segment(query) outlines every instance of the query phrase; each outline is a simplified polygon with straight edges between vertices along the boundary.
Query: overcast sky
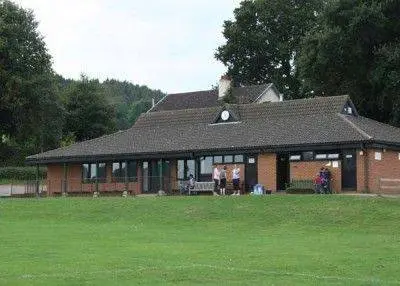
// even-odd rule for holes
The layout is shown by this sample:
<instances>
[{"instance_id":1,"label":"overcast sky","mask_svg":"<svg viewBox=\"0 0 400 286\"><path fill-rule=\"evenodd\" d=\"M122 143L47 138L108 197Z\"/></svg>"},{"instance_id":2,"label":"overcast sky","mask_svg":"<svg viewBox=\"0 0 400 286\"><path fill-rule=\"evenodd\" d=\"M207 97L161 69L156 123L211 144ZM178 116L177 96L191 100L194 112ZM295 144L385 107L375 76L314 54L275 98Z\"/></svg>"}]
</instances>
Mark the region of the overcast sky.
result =
<instances>
[{"instance_id":1,"label":"overcast sky","mask_svg":"<svg viewBox=\"0 0 400 286\"><path fill-rule=\"evenodd\" d=\"M44 36L49 52L52 56L55 71L65 77L77 79L82 72L93 78L105 79L110 78L130 81L136 84L143 84L169 93L209 89L227 69L222 64L214 59L214 54L217 47L225 42L222 33L223 20L232 19L234 8L239 6L240 0L70 0L14 0L23 7L32 9L39 24L39 31Z\"/></svg>"}]
</instances>

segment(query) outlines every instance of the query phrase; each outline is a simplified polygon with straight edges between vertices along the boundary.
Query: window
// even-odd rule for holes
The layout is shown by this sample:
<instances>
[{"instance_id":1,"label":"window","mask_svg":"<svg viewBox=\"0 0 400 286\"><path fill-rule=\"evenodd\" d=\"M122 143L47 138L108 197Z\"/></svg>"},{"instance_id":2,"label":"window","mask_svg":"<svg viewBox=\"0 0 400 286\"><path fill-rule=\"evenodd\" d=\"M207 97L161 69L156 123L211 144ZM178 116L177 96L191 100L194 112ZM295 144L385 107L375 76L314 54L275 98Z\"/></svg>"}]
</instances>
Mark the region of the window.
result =
<instances>
[{"instance_id":1,"label":"window","mask_svg":"<svg viewBox=\"0 0 400 286\"><path fill-rule=\"evenodd\" d=\"M114 162L112 165L112 181L115 182L122 182L124 181L126 164L125 162Z\"/></svg>"},{"instance_id":2,"label":"window","mask_svg":"<svg viewBox=\"0 0 400 286\"><path fill-rule=\"evenodd\" d=\"M312 151L307 151L302 153L303 159L304 161L308 161L313 160L314 155Z\"/></svg>"},{"instance_id":3,"label":"window","mask_svg":"<svg viewBox=\"0 0 400 286\"><path fill-rule=\"evenodd\" d=\"M328 159L338 159L339 158L339 154L337 153L331 153L333 154L328 154Z\"/></svg>"},{"instance_id":4,"label":"window","mask_svg":"<svg viewBox=\"0 0 400 286\"><path fill-rule=\"evenodd\" d=\"M398 153L398 158L400 161L400 153Z\"/></svg>"},{"instance_id":5,"label":"window","mask_svg":"<svg viewBox=\"0 0 400 286\"><path fill-rule=\"evenodd\" d=\"M234 162L239 163L240 163L244 162L243 155L235 155L234 158Z\"/></svg>"},{"instance_id":6,"label":"window","mask_svg":"<svg viewBox=\"0 0 400 286\"><path fill-rule=\"evenodd\" d=\"M128 175L128 179L130 182L137 181L137 162L135 161L128 161L127 171Z\"/></svg>"},{"instance_id":7,"label":"window","mask_svg":"<svg viewBox=\"0 0 400 286\"><path fill-rule=\"evenodd\" d=\"M375 160L382 160L382 153L380 152L375 152Z\"/></svg>"},{"instance_id":8,"label":"window","mask_svg":"<svg viewBox=\"0 0 400 286\"><path fill-rule=\"evenodd\" d=\"M177 178L181 180L185 179L185 160L178 160L177 169Z\"/></svg>"},{"instance_id":9,"label":"window","mask_svg":"<svg viewBox=\"0 0 400 286\"><path fill-rule=\"evenodd\" d=\"M225 155L224 158L224 163L233 163L233 156L231 155Z\"/></svg>"},{"instance_id":10,"label":"window","mask_svg":"<svg viewBox=\"0 0 400 286\"><path fill-rule=\"evenodd\" d=\"M214 163L219 164L223 163L223 156L214 156Z\"/></svg>"},{"instance_id":11,"label":"window","mask_svg":"<svg viewBox=\"0 0 400 286\"><path fill-rule=\"evenodd\" d=\"M327 154L316 154L315 157L315 159L319 160L324 159L328 158L327 157Z\"/></svg>"},{"instance_id":12,"label":"window","mask_svg":"<svg viewBox=\"0 0 400 286\"><path fill-rule=\"evenodd\" d=\"M196 176L195 170L196 172L195 160L189 159L185 159L187 160L181 159L183 160L178 160L177 171L177 179L182 180L186 180L188 179L190 174Z\"/></svg>"},{"instance_id":13,"label":"window","mask_svg":"<svg viewBox=\"0 0 400 286\"><path fill-rule=\"evenodd\" d=\"M301 159L301 155L296 155L298 154L294 155L290 155L289 160L292 161L299 161Z\"/></svg>"},{"instance_id":14,"label":"window","mask_svg":"<svg viewBox=\"0 0 400 286\"><path fill-rule=\"evenodd\" d=\"M83 182L95 182L96 180L100 182L105 182L106 180L106 165L105 163L101 163L95 164L97 163L92 163L90 164L83 164L82 167L82 178Z\"/></svg>"},{"instance_id":15,"label":"window","mask_svg":"<svg viewBox=\"0 0 400 286\"><path fill-rule=\"evenodd\" d=\"M200 163L200 173L203 174L211 174L212 172L212 165L213 157L202 157Z\"/></svg>"}]
</instances>

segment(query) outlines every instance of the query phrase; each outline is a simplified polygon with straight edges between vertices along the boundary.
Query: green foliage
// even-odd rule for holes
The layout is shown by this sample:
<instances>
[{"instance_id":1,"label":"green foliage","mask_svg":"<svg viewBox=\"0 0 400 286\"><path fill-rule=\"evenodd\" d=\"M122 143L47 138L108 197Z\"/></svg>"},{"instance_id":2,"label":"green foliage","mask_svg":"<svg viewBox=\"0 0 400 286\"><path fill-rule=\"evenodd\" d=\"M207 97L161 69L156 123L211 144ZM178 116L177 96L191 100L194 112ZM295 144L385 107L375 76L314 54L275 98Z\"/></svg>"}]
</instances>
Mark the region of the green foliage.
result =
<instances>
[{"instance_id":1,"label":"green foliage","mask_svg":"<svg viewBox=\"0 0 400 286\"><path fill-rule=\"evenodd\" d=\"M385 1L361 1L339 0L330 2L326 9L318 18L318 23L308 34L304 39L298 64L303 82L304 91L313 96L325 96L343 94L350 94L357 107L362 114L371 118L400 126L400 99L399 95L400 83L400 2L391 0Z\"/></svg>"},{"instance_id":2,"label":"green foliage","mask_svg":"<svg viewBox=\"0 0 400 286\"><path fill-rule=\"evenodd\" d=\"M0 1L0 135L9 136L14 143L25 146L21 147L31 153L58 146L58 141L61 137L61 131L63 115L62 108L55 90L51 65L51 58L47 51L45 44L37 29L38 25L31 11L23 9L9 1ZM0 149L10 149L10 145L0 142Z\"/></svg>"},{"instance_id":3,"label":"green foliage","mask_svg":"<svg viewBox=\"0 0 400 286\"><path fill-rule=\"evenodd\" d=\"M5 285L181 285L371 285L386 285L395 284L399 281L398 262L400 226L397 220L400 216L399 199L346 196L285 196L273 195L261 197L217 197L207 196L185 197L164 197L108 198L0 199L0 231L1 235L0 254L8 259L0 259L0 284Z\"/></svg>"},{"instance_id":4,"label":"green foliage","mask_svg":"<svg viewBox=\"0 0 400 286\"><path fill-rule=\"evenodd\" d=\"M76 136L76 140L81 141L98 137L111 132L115 131L114 110L107 101L105 97L103 88L97 80L90 80L86 77L82 75L81 80L74 83L67 94L66 101L66 110L67 112L64 133L69 134L73 134Z\"/></svg>"},{"instance_id":5,"label":"green foliage","mask_svg":"<svg viewBox=\"0 0 400 286\"><path fill-rule=\"evenodd\" d=\"M36 174L37 170L36 167L0 167L0 179L19 180L35 180L36 178ZM39 167L39 178L46 178L47 174L47 169L43 167Z\"/></svg>"},{"instance_id":6,"label":"green foliage","mask_svg":"<svg viewBox=\"0 0 400 286\"><path fill-rule=\"evenodd\" d=\"M261 0L251 1L247 0L241 2L240 7L234 10L235 21L225 21L223 34L228 42L218 48L215 56L228 67L228 74L237 85L247 85L273 82L280 91L284 93L286 98L294 98L299 97L300 83L295 65L300 47L301 37L314 25L318 12L323 6L324 1L317 0L307 1L293 0L265 1Z\"/></svg>"}]
</instances>

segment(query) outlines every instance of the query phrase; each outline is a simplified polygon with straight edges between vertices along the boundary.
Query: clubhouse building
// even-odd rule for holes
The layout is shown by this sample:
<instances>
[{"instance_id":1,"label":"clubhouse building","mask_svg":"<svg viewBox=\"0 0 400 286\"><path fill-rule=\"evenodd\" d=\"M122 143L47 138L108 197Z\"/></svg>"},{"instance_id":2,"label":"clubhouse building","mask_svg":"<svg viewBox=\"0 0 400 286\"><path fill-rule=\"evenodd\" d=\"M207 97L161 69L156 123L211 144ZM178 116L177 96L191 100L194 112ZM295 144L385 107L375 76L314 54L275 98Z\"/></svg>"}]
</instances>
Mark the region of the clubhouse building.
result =
<instances>
[{"instance_id":1,"label":"clubhouse building","mask_svg":"<svg viewBox=\"0 0 400 286\"><path fill-rule=\"evenodd\" d=\"M229 171L235 163L241 170L241 192L249 192L254 184L260 183L273 192L285 189L291 180L312 180L321 167L327 167L332 175L332 187L335 192L355 191L359 192L400 193L400 129L360 116L349 96L322 97L294 100L284 100L273 84L231 88L229 79L222 76L218 90L214 90L167 95L146 113L142 114L130 129L27 157L27 164L47 165L47 189L50 194L99 191L110 192L125 190L131 193L155 193L161 190L173 192L179 189L179 184L193 174L197 181L212 181L212 164L227 165L228 181L232 180ZM229 91L237 98L238 104L226 104L220 99Z\"/></svg>"}]
</instances>

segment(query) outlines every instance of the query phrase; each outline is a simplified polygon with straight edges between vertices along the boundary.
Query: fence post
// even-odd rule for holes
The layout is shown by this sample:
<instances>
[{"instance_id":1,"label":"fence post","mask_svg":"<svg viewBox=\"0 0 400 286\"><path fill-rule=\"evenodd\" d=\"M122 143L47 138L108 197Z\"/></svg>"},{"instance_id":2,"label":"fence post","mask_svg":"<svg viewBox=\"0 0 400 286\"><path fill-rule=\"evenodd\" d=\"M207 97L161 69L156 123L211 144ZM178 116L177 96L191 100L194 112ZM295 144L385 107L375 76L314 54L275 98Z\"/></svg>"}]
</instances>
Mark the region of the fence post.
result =
<instances>
[{"instance_id":1,"label":"fence post","mask_svg":"<svg viewBox=\"0 0 400 286\"><path fill-rule=\"evenodd\" d=\"M39 198L39 164L36 164L36 185L35 187L36 197Z\"/></svg>"}]
</instances>

